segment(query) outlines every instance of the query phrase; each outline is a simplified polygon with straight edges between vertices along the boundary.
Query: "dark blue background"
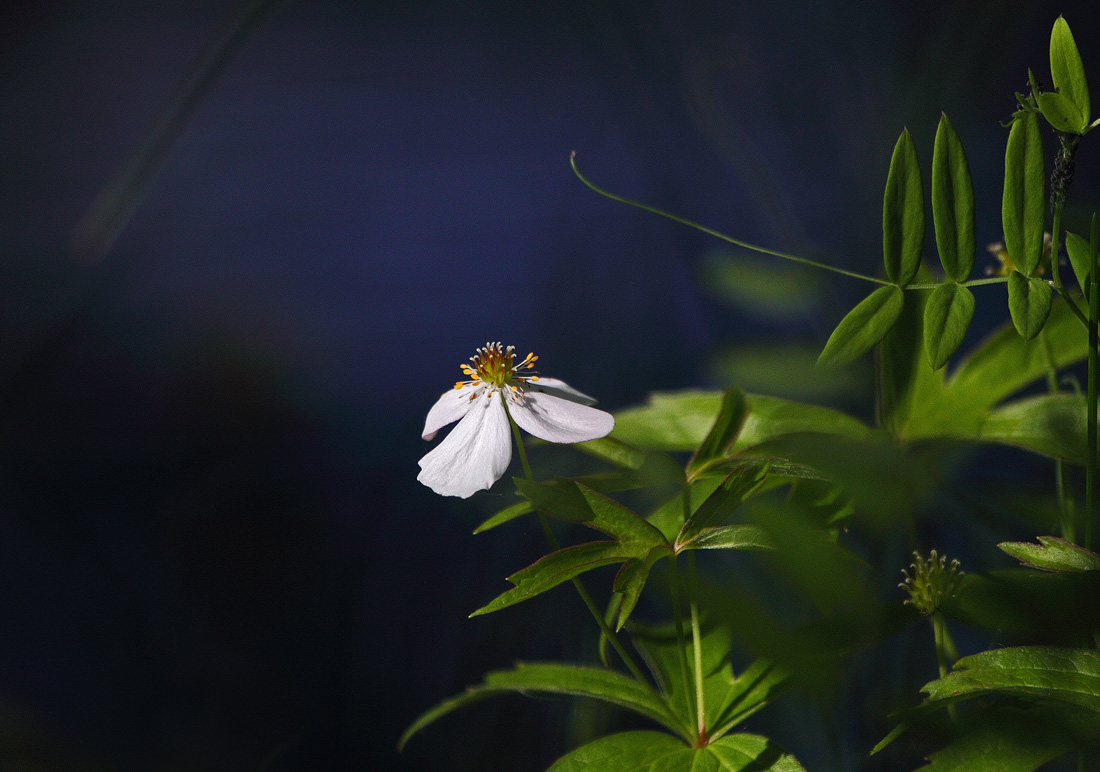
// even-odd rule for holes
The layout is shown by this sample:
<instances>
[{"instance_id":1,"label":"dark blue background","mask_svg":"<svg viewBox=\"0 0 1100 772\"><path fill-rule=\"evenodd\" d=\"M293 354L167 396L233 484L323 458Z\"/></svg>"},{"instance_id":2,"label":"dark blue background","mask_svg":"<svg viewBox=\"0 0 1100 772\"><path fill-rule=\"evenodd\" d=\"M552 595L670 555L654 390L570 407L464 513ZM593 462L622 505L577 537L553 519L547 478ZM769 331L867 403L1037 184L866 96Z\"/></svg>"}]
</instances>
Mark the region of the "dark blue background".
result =
<instances>
[{"instance_id":1,"label":"dark blue background","mask_svg":"<svg viewBox=\"0 0 1100 772\"><path fill-rule=\"evenodd\" d=\"M471 527L506 500L502 489L462 502L441 499L415 483L423 414L479 344L496 339L539 354L541 368L621 409L656 389L720 385L711 357L723 345L791 337L818 345L866 287L838 276L807 311L768 322L721 303L703 289L699 270L718 241L590 193L569 171L570 150L595 182L753 242L873 274L881 263L881 195L891 150L903 125L911 129L927 174L939 111L950 114L975 172L979 244L998 240L1004 128L1030 65L1045 78L1049 29L1059 11L1073 24L1090 75L1100 71L1100 44L1091 3L1039 3L397 2L288 2L253 31L169 143L116 242L92 258L74 247L74 234L98 194L158 122L172 93L237 6L225 2L28 2L9 6L0 20L0 594L0 755L27 770L542 769L576 733L567 706L508 701L452 717L396 755L396 735L422 709L516 658L591 658L593 642L577 605L564 594L475 621L464 617L504 588L502 578L540 554L540 534L528 523L473 538ZM820 750L829 732L776 713L753 723L819 768L860 767L875 732L854 715L833 716L835 754ZM1096 203L1096 153L1086 139L1067 225L1078 228ZM1003 288L980 289L977 332L1005 317ZM866 386L848 404L867 416Z\"/></svg>"}]
</instances>

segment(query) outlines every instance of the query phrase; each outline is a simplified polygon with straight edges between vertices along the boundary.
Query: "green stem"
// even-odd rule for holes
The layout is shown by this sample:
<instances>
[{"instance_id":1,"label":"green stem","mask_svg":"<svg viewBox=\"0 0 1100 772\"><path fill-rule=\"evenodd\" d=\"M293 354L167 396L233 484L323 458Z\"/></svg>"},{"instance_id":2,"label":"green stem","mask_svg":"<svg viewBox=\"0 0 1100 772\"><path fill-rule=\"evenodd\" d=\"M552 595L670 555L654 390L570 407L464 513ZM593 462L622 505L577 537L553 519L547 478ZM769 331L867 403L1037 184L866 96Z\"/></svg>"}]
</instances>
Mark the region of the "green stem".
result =
<instances>
[{"instance_id":1,"label":"green stem","mask_svg":"<svg viewBox=\"0 0 1100 772\"><path fill-rule=\"evenodd\" d=\"M574 172L581 182L595 192L610 199L638 208L682 224L742 248L857 279L884 286L895 286L892 282L875 277L843 269L813 260L754 245L734 238L690 220L660 209L610 192L599 187L587 179L579 170L576 163L574 150L570 157L570 162ZM1078 320L1087 328L1087 318L1070 295L1061 288L1060 278L1053 284L1059 291ZM1008 282L1006 277L990 277L960 282L961 286L969 287ZM940 285L933 283L909 284L901 288L905 290L930 290Z\"/></svg>"},{"instance_id":2,"label":"green stem","mask_svg":"<svg viewBox=\"0 0 1100 772\"><path fill-rule=\"evenodd\" d=\"M1086 493L1084 532L1084 545L1087 550L1092 548L1093 523L1096 517L1097 429L1097 367L1098 321L1100 317L1100 294L1097 274L1100 269L1100 260L1098 253L1096 218L1094 214L1091 226L1090 239L1091 266L1089 280L1089 341L1088 364L1087 431Z\"/></svg>"},{"instance_id":3,"label":"green stem","mask_svg":"<svg viewBox=\"0 0 1100 772\"><path fill-rule=\"evenodd\" d=\"M687 219L649 205L623 197L600 188L586 178L579 170L576 163L574 150L570 157L570 162L575 175L588 187L595 192L610 199L626 204L674 221L692 228L742 248L850 277L886 286L894 284L882 279L842 269L809 259L788 254L744 242Z\"/></svg>"},{"instance_id":4,"label":"green stem","mask_svg":"<svg viewBox=\"0 0 1100 772\"><path fill-rule=\"evenodd\" d=\"M707 741L707 735L702 662L702 637L699 611L697 602L693 597L690 601L690 608L694 662L694 674L696 701L697 726L700 745L705 745ZM694 552L689 552L688 559L690 577L693 585L697 583L697 577Z\"/></svg>"},{"instance_id":5,"label":"green stem","mask_svg":"<svg viewBox=\"0 0 1100 772\"><path fill-rule=\"evenodd\" d=\"M1066 295L1061 279L1059 268L1058 254L1060 246L1060 232L1063 203L1059 201L1054 204L1051 240L1051 267L1053 284L1060 294Z\"/></svg>"},{"instance_id":6,"label":"green stem","mask_svg":"<svg viewBox=\"0 0 1100 772\"><path fill-rule=\"evenodd\" d=\"M697 701L692 686L691 670L687 656L687 646L680 595L680 585L676 555L672 555L669 560L670 593L674 618L674 623L677 639L681 673L684 689L689 698L693 712L698 712ZM696 747L701 747L701 733L697 733Z\"/></svg>"},{"instance_id":7,"label":"green stem","mask_svg":"<svg viewBox=\"0 0 1100 772\"><path fill-rule=\"evenodd\" d=\"M1064 469L1062 459L1055 459L1055 482L1057 499L1059 507L1061 534L1066 540L1075 541L1075 526L1073 512L1066 491ZM1044 329L1039 332L1039 340L1044 357L1048 390L1052 394L1058 394L1060 390L1057 373L1057 368L1049 333Z\"/></svg>"},{"instance_id":8,"label":"green stem","mask_svg":"<svg viewBox=\"0 0 1100 772\"><path fill-rule=\"evenodd\" d=\"M572 582L578 593L599 627L602 634L606 637L636 680L652 690L652 687L640 668L624 647L612 630L579 577L573 577ZM520 432L516 423L508 412L509 423L512 429L521 463L526 479L533 482L533 478ZM538 514L540 524L550 546L555 552L561 547L554 534L544 513L539 509Z\"/></svg>"},{"instance_id":9,"label":"green stem","mask_svg":"<svg viewBox=\"0 0 1100 772\"><path fill-rule=\"evenodd\" d=\"M946 645L946 632L944 618L941 611L938 609L932 613L931 619L934 635L936 653L940 679L944 678L948 673ZM957 718L955 711L954 706L950 705L947 710L953 721Z\"/></svg>"}]
</instances>

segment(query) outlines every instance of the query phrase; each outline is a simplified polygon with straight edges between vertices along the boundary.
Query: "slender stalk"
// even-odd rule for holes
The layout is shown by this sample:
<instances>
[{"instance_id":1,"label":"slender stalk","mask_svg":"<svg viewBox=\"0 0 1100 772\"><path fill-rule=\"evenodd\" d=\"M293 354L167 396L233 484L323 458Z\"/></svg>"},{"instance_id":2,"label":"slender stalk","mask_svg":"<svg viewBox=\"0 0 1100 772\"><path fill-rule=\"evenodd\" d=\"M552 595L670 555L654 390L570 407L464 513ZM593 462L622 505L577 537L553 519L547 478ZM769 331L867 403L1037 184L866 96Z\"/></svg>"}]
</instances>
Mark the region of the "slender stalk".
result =
<instances>
[{"instance_id":1,"label":"slender stalk","mask_svg":"<svg viewBox=\"0 0 1100 772\"><path fill-rule=\"evenodd\" d=\"M579 577L573 577L572 582L578 593L599 627L636 680L652 690L652 687L637 664L612 630ZM515 440L519 457L527 480L533 481L533 477L519 429L509 412L508 416ZM560 549L560 545L551 528L545 514L539 509L538 514L540 524L549 544L555 551Z\"/></svg>"},{"instance_id":2,"label":"slender stalk","mask_svg":"<svg viewBox=\"0 0 1100 772\"><path fill-rule=\"evenodd\" d=\"M683 685L693 711L698 712L696 696L692 689L691 669L688 662L686 637L684 631L684 623L680 595L680 585L676 555L672 555L669 559L670 593L674 617L674 624L676 632ZM702 734L698 733L696 740L696 747L701 747Z\"/></svg>"},{"instance_id":3,"label":"slender stalk","mask_svg":"<svg viewBox=\"0 0 1100 772\"><path fill-rule=\"evenodd\" d=\"M1059 509L1061 534L1064 539L1075 541L1075 526L1073 509L1066 491L1064 468L1062 459L1055 459L1055 480L1056 492ZM1060 391L1058 380L1056 363L1050 337L1046 329L1042 329L1039 334L1039 340L1046 364L1046 377L1049 393L1057 395Z\"/></svg>"},{"instance_id":4,"label":"slender stalk","mask_svg":"<svg viewBox=\"0 0 1100 772\"><path fill-rule=\"evenodd\" d=\"M707 733L702 663L702 640L699 610L697 602L693 597L690 601L690 609L694 663L694 677L696 700L697 724L700 745L705 745L707 741ZM697 577L694 553L689 551L688 560L690 576L693 586L697 581Z\"/></svg>"},{"instance_id":5,"label":"slender stalk","mask_svg":"<svg viewBox=\"0 0 1100 772\"><path fill-rule=\"evenodd\" d=\"M1084 546L1088 549L1092 548L1093 524L1096 517L1097 435L1097 367L1098 321L1100 317L1100 293L1097 273L1100 269L1100 258L1098 252L1096 219L1094 214L1092 222L1090 238L1091 267L1089 281L1089 340L1088 363L1087 429L1086 498L1084 530Z\"/></svg>"},{"instance_id":6,"label":"slender stalk","mask_svg":"<svg viewBox=\"0 0 1100 772\"><path fill-rule=\"evenodd\" d=\"M682 224L747 250L769 255L823 270L889 287L893 283L882 279L842 269L809 259L754 245L734 238L687 219L652 206L614 194L597 186L586 178L579 170L576 163L574 150L569 159L573 170L580 181L595 192L610 199L638 208Z\"/></svg>"},{"instance_id":7,"label":"slender stalk","mask_svg":"<svg viewBox=\"0 0 1100 772\"><path fill-rule=\"evenodd\" d=\"M1055 202L1053 209L1053 218L1051 238L1051 268L1053 284L1056 289L1062 294L1066 294L1061 280L1058 261L1058 254L1060 246L1059 242L1063 202L1060 200Z\"/></svg>"},{"instance_id":8,"label":"slender stalk","mask_svg":"<svg viewBox=\"0 0 1100 772\"><path fill-rule=\"evenodd\" d=\"M932 613L931 619L934 635L936 653L940 679L944 678L948 673L946 645L946 634L944 618L942 612L938 609ZM949 714L953 722L957 717L953 704L947 707Z\"/></svg>"}]
</instances>

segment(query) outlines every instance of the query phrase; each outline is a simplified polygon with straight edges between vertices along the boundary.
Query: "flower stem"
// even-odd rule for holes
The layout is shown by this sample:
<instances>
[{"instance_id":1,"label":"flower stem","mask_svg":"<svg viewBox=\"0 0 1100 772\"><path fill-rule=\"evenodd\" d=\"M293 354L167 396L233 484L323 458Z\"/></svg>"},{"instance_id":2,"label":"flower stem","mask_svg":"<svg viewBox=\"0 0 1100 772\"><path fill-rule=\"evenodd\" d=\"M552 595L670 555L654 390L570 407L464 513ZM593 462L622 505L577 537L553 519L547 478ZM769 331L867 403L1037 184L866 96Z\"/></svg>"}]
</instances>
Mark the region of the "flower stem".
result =
<instances>
[{"instance_id":1,"label":"flower stem","mask_svg":"<svg viewBox=\"0 0 1100 772\"><path fill-rule=\"evenodd\" d=\"M524 473L526 479L533 482L533 475L528 460L521 434L517 425L511 416L505 404L505 410L506 410L517 448L518 453Z\"/></svg>"},{"instance_id":2,"label":"flower stem","mask_svg":"<svg viewBox=\"0 0 1100 772\"><path fill-rule=\"evenodd\" d=\"M947 656L947 636L943 614L938 608L931 615L939 673L941 679L948 675ZM957 718L954 705L948 705L948 712L953 722Z\"/></svg>"},{"instance_id":3,"label":"flower stem","mask_svg":"<svg viewBox=\"0 0 1100 772\"><path fill-rule=\"evenodd\" d=\"M604 635L618 654L635 679L652 690L652 686L639 667L612 630L579 577L573 577L572 582L578 593ZM508 412L509 423L512 429L521 463L526 479L533 482L533 477L526 453L524 444L518 426ZM560 545L552 530L545 514L539 509L538 514L540 525L552 549L556 551L560 549Z\"/></svg>"}]
</instances>

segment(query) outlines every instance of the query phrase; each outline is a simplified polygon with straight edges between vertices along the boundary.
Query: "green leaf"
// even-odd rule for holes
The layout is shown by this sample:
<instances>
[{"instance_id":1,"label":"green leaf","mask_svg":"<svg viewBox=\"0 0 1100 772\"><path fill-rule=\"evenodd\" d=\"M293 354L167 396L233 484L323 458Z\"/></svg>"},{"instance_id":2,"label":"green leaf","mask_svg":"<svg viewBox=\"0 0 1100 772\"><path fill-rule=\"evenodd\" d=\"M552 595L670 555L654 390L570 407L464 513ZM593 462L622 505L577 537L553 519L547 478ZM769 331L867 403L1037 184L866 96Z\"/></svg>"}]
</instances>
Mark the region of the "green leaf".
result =
<instances>
[{"instance_id":1,"label":"green leaf","mask_svg":"<svg viewBox=\"0 0 1100 772\"><path fill-rule=\"evenodd\" d=\"M644 452L610 436L573 444L579 450L624 469L636 469L641 466L645 458Z\"/></svg>"},{"instance_id":2,"label":"green leaf","mask_svg":"<svg viewBox=\"0 0 1100 772\"><path fill-rule=\"evenodd\" d=\"M815 433L858 439L868 436L870 431L865 424L847 414L829 408L761 395L748 395L749 412L741 431L731 448L734 454L745 452L780 437L792 434Z\"/></svg>"},{"instance_id":3,"label":"green leaf","mask_svg":"<svg viewBox=\"0 0 1100 772\"><path fill-rule=\"evenodd\" d=\"M1000 638L1017 638L1041 643L1061 645L1091 638L1093 632L1100 627L1100 605L1094 601L1100 594L1100 572L1071 572L1049 573L1020 568L984 573L966 573L954 598L945 601L944 613L950 618L969 625L992 631Z\"/></svg>"},{"instance_id":4,"label":"green leaf","mask_svg":"<svg viewBox=\"0 0 1100 772\"><path fill-rule=\"evenodd\" d=\"M879 382L882 423L885 428L897 436L908 436L922 423L939 415L941 411L933 406L943 391L944 371L929 368L923 333L925 310L930 292L908 292L904 300L904 307L898 320L879 346ZM923 265L917 281L931 282L930 272Z\"/></svg>"},{"instance_id":5,"label":"green leaf","mask_svg":"<svg viewBox=\"0 0 1100 772\"><path fill-rule=\"evenodd\" d=\"M714 391L689 390L685 391L652 393L645 405L615 413L616 425L613 436L634 446L672 451L693 451L705 438L714 424L722 403L723 393ZM866 436L868 428L858 420L836 410L774 397L746 394L748 412L740 432L729 450L733 454L738 454L777 437L791 433L818 432L856 438Z\"/></svg>"},{"instance_id":6,"label":"green leaf","mask_svg":"<svg viewBox=\"0 0 1100 772\"><path fill-rule=\"evenodd\" d=\"M1024 340L1031 340L1041 331L1050 312L1052 301L1052 289L1046 281L1033 277L1028 277L1015 269L1009 276L1008 285L1009 308L1012 320L1017 331Z\"/></svg>"},{"instance_id":7,"label":"green leaf","mask_svg":"<svg viewBox=\"0 0 1100 772\"><path fill-rule=\"evenodd\" d=\"M470 614L471 617L488 614L535 597L572 578L601 566L627 562L633 559L649 562L652 552L663 548L632 542L599 541L587 543L562 549L545 556L535 563L507 578L515 587L497 596L494 600ZM671 549L665 545L663 552L670 555Z\"/></svg>"},{"instance_id":8,"label":"green leaf","mask_svg":"<svg viewBox=\"0 0 1100 772\"><path fill-rule=\"evenodd\" d=\"M978 439L1019 447L1047 456L1081 464L1085 463L1087 456L1086 435L1087 429L1085 396L1077 394L1062 393L1043 395L1012 402L990 413L983 422Z\"/></svg>"},{"instance_id":9,"label":"green leaf","mask_svg":"<svg viewBox=\"0 0 1100 772\"><path fill-rule=\"evenodd\" d=\"M1058 94L1068 99L1075 107L1080 116L1080 123L1074 131L1081 134L1089 123L1090 113L1090 103L1089 90L1082 61L1077 47L1069 26L1063 17L1059 16L1052 29L1050 44L1050 61L1053 84Z\"/></svg>"},{"instance_id":10,"label":"green leaf","mask_svg":"<svg viewBox=\"0 0 1100 772\"><path fill-rule=\"evenodd\" d=\"M514 482L521 493L529 499L537 508L558 519L585 525L624 542L636 542L652 547L667 543L659 530L628 508L580 483L562 478L552 482L534 482L516 478Z\"/></svg>"},{"instance_id":11,"label":"green leaf","mask_svg":"<svg viewBox=\"0 0 1100 772\"><path fill-rule=\"evenodd\" d=\"M924 198L921 176L914 145L908 130L903 130L893 152L885 191L883 209L883 246L886 275L889 280L900 286L910 283L919 268L925 230Z\"/></svg>"},{"instance_id":12,"label":"green leaf","mask_svg":"<svg viewBox=\"0 0 1100 772\"><path fill-rule=\"evenodd\" d=\"M670 553L663 547L658 547L649 551L644 559L633 558L625 562L615 578L613 590L622 596L619 609L616 631L620 630L626 623L636 606L653 565L660 559Z\"/></svg>"},{"instance_id":13,"label":"green leaf","mask_svg":"<svg viewBox=\"0 0 1100 772\"><path fill-rule=\"evenodd\" d=\"M1045 207L1045 170L1042 143L1037 116L1030 111L1013 120L1006 149L1004 189L1002 203L1002 218L1006 250L1015 265L1026 275L1031 276L1038 269L1042 255Z\"/></svg>"},{"instance_id":14,"label":"green leaf","mask_svg":"<svg viewBox=\"0 0 1100 772\"><path fill-rule=\"evenodd\" d=\"M739 389L730 389L723 395L720 409L714 424L692 457L687 466L687 475L689 479L693 478L712 461L721 459L727 455L728 449L739 433L744 423L748 409L744 393Z\"/></svg>"},{"instance_id":15,"label":"green leaf","mask_svg":"<svg viewBox=\"0 0 1100 772\"><path fill-rule=\"evenodd\" d=\"M691 734L671 712L666 704L652 689L625 675L609 669L556 663L517 663L516 668L486 673L483 684L468 688L466 692L443 701L418 717L401 736L398 746L399 751L412 736L441 717L457 709L489 697L510 693L529 695L540 694L560 694L590 698L642 715L686 737Z\"/></svg>"},{"instance_id":16,"label":"green leaf","mask_svg":"<svg viewBox=\"0 0 1100 772\"><path fill-rule=\"evenodd\" d=\"M656 626L635 623L630 626L632 640L651 671L674 714L682 717L686 725L694 726L696 718L694 707L694 684L690 677L686 678L681 665L681 648L674 623ZM725 620L710 614L704 608L701 621L702 642L701 647L707 727L713 727L724 704L723 697L734 682L730 661L732 646L731 630ZM690 672L694 666L694 652L690 646L686 653Z\"/></svg>"},{"instance_id":17,"label":"green leaf","mask_svg":"<svg viewBox=\"0 0 1100 772\"><path fill-rule=\"evenodd\" d=\"M1038 95L1038 105L1047 121L1058 131L1079 134L1083 132L1087 123L1082 117L1078 109L1071 100L1059 93L1053 92L1045 92Z\"/></svg>"},{"instance_id":18,"label":"green leaf","mask_svg":"<svg viewBox=\"0 0 1100 772\"><path fill-rule=\"evenodd\" d=\"M928 696L924 706L935 707L990 693L1006 694L1024 698L1052 700L1084 708L1100 714L1100 652L1090 649L1033 646L996 649L965 657L956 662L954 670L946 676L925 685L922 689Z\"/></svg>"},{"instance_id":19,"label":"green leaf","mask_svg":"<svg viewBox=\"0 0 1100 772\"><path fill-rule=\"evenodd\" d=\"M1074 233L1066 231L1065 236L1065 244L1071 265L1079 285L1083 289L1088 286L1088 279L1091 272L1092 255L1089 241Z\"/></svg>"},{"instance_id":20,"label":"green leaf","mask_svg":"<svg viewBox=\"0 0 1100 772\"><path fill-rule=\"evenodd\" d=\"M947 395L952 401L972 404L975 411L982 412L1046 374L1047 364L1042 340L1022 341L1011 324L1006 324L992 334L964 357L947 384ZM1047 332L1045 336L1051 347L1051 354L1057 368L1067 367L1087 357L1087 336L1065 302L1053 306L1045 328Z\"/></svg>"},{"instance_id":21,"label":"green leaf","mask_svg":"<svg viewBox=\"0 0 1100 772\"><path fill-rule=\"evenodd\" d=\"M930 763L917 772L1032 772L1072 750L1081 740L1095 735L1098 724L1083 719L1079 711L1068 711L1060 706L1029 706L1025 710L1014 706L994 705L952 727L953 740L951 744L929 756Z\"/></svg>"},{"instance_id":22,"label":"green leaf","mask_svg":"<svg viewBox=\"0 0 1100 772\"><path fill-rule=\"evenodd\" d=\"M923 328L925 348L931 366L935 371L944 366L962 343L971 322L975 307L975 300L971 291L966 287L953 283L938 285L931 293L926 303Z\"/></svg>"},{"instance_id":23,"label":"green leaf","mask_svg":"<svg viewBox=\"0 0 1100 772\"><path fill-rule=\"evenodd\" d=\"M669 451L692 451L702 442L713 425L720 409L723 396L722 392L690 390L675 392L657 392L650 394L645 405L621 411L615 414L616 423L612 436L628 444L645 448L654 448Z\"/></svg>"},{"instance_id":24,"label":"green leaf","mask_svg":"<svg viewBox=\"0 0 1100 772\"><path fill-rule=\"evenodd\" d=\"M763 529L756 525L742 524L735 524L706 529L690 539L682 543L678 543L677 550L692 549L772 550L776 547Z\"/></svg>"},{"instance_id":25,"label":"green leaf","mask_svg":"<svg viewBox=\"0 0 1100 772\"><path fill-rule=\"evenodd\" d=\"M659 732L633 731L606 736L576 749L558 760L547 772L800 772L804 769L795 759L769 740L761 736L745 734L729 735L696 750L677 738Z\"/></svg>"},{"instance_id":26,"label":"green leaf","mask_svg":"<svg viewBox=\"0 0 1100 772\"><path fill-rule=\"evenodd\" d=\"M1003 542L996 545L1003 551L1021 561L1024 565L1042 570L1059 572L1064 571L1078 572L1089 571L1100 571L1100 555L1085 548L1058 537L1048 536L1038 536L1038 544L1023 542Z\"/></svg>"},{"instance_id":27,"label":"green leaf","mask_svg":"<svg viewBox=\"0 0 1100 772\"><path fill-rule=\"evenodd\" d=\"M851 310L840 322L830 337L818 359L818 366L839 367L850 363L865 354L887 334L902 312L905 294L899 286L882 286Z\"/></svg>"},{"instance_id":28,"label":"green leaf","mask_svg":"<svg viewBox=\"0 0 1100 772\"><path fill-rule=\"evenodd\" d=\"M947 116L942 114L935 139L932 173L932 205L935 235L941 262L948 277L957 282L965 281L973 269L975 253L975 212L973 188L969 167L960 141Z\"/></svg>"},{"instance_id":29,"label":"green leaf","mask_svg":"<svg viewBox=\"0 0 1100 772\"><path fill-rule=\"evenodd\" d=\"M484 521L472 532L475 534L482 533L519 517L525 514L535 511L535 505L529 500L521 500L501 510Z\"/></svg>"},{"instance_id":30,"label":"green leaf","mask_svg":"<svg viewBox=\"0 0 1100 772\"><path fill-rule=\"evenodd\" d=\"M703 503L685 524L678 535L673 548L678 552L688 543L705 531L719 525L733 513L742 502L760 488L767 474L767 468L754 465L743 465L729 474L720 486Z\"/></svg>"},{"instance_id":31,"label":"green leaf","mask_svg":"<svg viewBox=\"0 0 1100 772\"><path fill-rule=\"evenodd\" d=\"M633 609L653 563L673 550L659 529L619 503L575 481L559 480L547 484L515 479L517 487L539 509L553 517L584 525L614 537L616 541L591 542L556 551L507 578L515 586L470 615L475 616L489 613L532 598L582 573L604 565L626 563L616 580L615 589L624 594L620 623L625 621Z\"/></svg>"}]
</instances>

